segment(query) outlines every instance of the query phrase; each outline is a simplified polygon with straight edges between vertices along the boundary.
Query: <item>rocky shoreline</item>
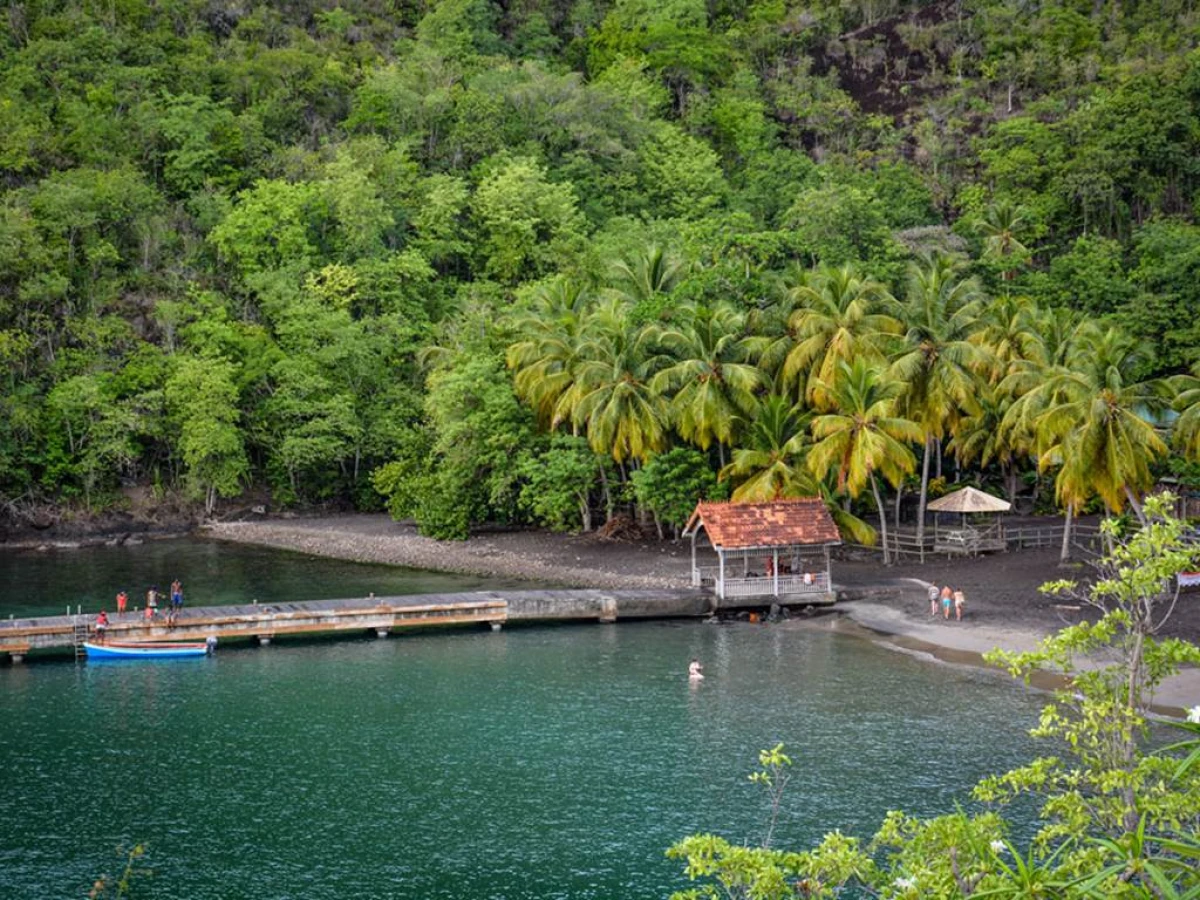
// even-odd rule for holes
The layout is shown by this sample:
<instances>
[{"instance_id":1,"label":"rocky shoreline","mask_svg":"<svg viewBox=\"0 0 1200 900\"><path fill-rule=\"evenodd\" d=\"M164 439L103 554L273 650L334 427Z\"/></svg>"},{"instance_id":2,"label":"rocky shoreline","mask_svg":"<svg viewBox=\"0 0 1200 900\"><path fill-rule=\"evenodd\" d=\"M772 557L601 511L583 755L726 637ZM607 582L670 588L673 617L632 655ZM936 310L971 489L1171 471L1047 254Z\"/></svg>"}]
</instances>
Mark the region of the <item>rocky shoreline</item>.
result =
<instances>
[{"instance_id":1,"label":"rocky shoreline","mask_svg":"<svg viewBox=\"0 0 1200 900\"><path fill-rule=\"evenodd\" d=\"M446 542L424 537L392 522L380 523L381 516L365 516L311 520L208 523L199 532L216 539L258 545L357 562L392 565L487 577L494 576L565 587L626 589L631 588L672 588L689 586L688 572L673 565L669 574L653 574L638 567L621 571L578 557L574 562L556 550L568 537L548 535L544 553L529 547L516 547L511 535L483 536L464 542Z\"/></svg>"}]
</instances>

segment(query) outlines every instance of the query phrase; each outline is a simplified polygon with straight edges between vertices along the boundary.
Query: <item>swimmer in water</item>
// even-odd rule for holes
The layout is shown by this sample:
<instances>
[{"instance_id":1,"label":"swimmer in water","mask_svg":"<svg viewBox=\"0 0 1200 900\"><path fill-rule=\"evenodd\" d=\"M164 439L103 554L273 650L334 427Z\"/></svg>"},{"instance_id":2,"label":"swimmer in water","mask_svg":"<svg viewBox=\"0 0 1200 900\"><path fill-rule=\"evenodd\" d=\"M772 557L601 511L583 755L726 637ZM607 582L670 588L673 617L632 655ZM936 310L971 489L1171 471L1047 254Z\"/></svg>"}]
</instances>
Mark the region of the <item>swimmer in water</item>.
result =
<instances>
[{"instance_id":1,"label":"swimmer in water","mask_svg":"<svg viewBox=\"0 0 1200 900\"><path fill-rule=\"evenodd\" d=\"M690 680L700 680L704 679L703 669L698 659L693 658L689 665L688 675Z\"/></svg>"}]
</instances>

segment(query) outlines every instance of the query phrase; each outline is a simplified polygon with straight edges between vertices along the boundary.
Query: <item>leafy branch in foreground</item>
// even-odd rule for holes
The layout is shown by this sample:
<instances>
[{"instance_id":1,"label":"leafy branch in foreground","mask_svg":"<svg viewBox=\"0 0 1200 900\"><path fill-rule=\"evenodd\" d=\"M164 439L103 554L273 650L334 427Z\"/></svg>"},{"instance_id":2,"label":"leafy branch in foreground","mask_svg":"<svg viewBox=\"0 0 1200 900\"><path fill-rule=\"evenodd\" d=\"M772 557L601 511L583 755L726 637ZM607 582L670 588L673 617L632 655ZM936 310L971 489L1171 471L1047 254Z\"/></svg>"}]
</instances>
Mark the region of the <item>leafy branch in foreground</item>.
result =
<instances>
[{"instance_id":1,"label":"leafy branch in foreground","mask_svg":"<svg viewBox=\"0 0 1200 900\"><path fill-rule=\"evenodd\" d=\"M119 876L102 875L94 882L88 894L89 900L117 900L129 896L135 878L148 876L151 872L140 864L146 853L146 844L137 844L130 848L119 847L116 854L123 859L123 868Z\"/></svg>"}]
</instances>

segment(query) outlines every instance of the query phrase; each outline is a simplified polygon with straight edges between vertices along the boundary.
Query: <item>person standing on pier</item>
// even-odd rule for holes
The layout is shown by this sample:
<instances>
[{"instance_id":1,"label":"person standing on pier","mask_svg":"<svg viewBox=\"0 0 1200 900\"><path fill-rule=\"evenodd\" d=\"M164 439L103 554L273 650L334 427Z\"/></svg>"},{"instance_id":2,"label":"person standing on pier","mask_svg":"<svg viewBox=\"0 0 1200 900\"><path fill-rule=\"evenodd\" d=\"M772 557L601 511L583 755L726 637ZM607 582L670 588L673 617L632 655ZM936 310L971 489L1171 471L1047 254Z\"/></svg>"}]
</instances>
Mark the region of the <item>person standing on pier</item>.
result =
<instances>
[{"instance_id":1,"label":"person standing on pier","mask_svg":"<svg viewBox=\"0 0 1200 900\"><path fill-rule=\"evenodd\" d=\"M177 579L172 582L170 590L171 594L171 605L173 614L178 614L183 604L183 592L181 582Z\"/></svg>"},{"instance_id":2,"label":"person standing on pier","mask_svg":"<svg viewBox=\"0 0 1200 900\"><path fill-rule=\"evenodd\" d=\"M122 615L126 612L128 600L128 596L125 590L118 591L116 598L116 609L118 614Z\"/></svg>"},{"instance_id":3,"label":"person standing on pier","mask_svg":"<svg viewBox=\"0 0 1200 900\"><path fill-rule=\"evenodd\" d=\"M146 619L153 619L157 611L158 601L158 590L157 586L151 586L146 593Z\"/></svg>"},{"instance_id":4,"label":"person standing on pier","mask_svg":"<svg viewBox=\"0 0 1200 900\"><path fill-rule=\"evenodd\" d=\"M95 627L96 638L98 643L104 643L109 622L106 611L102 610L98 615L96 620Z\"/></svg>"}]
</instances>

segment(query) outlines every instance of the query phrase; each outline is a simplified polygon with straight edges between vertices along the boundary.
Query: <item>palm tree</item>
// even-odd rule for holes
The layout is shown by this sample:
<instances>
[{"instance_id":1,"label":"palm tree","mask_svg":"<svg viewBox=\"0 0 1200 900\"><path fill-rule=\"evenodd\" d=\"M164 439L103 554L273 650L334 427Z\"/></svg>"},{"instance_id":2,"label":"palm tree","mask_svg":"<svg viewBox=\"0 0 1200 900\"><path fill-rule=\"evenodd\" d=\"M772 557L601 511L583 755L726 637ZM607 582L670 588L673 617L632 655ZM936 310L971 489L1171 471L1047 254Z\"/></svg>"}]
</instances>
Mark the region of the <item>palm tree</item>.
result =
<instances>
[{"instance_id":1,"label":"palm tree","mask_svg":"<svg viewBox=\"0 0 1200 900\"><path fill-rule=\"evenodd\" d=\"M1192 461L1200 461L1200 362L1194 366L1191 374L1178 376L1170 380L1171 387L1176 393L1174 408L1180 415L1172 427L1172 440L1179 452Z\"/></svg>"},{"instance_id":2,"label":"palm tree","mask_svg":"<svg viewBox=\"0 0 1200 900\"><path fill-rule=\"evenodd\" d=\"M977 410L963 416L956 433L947 446L961 465L977 463L984 468L995 462L999 465L1010 503L1016 504L1017 456L1030 452L1031 440L1027 433L1004 428L1005 418L1014 401L1012 397L998 386L981 384Z\"/></svg>"},{"instance_id":3,"label":"palm tree","mask_svg":"<svg viewBox=\"0 0 1200 900\"><path fill-rule=\"evenodd\" d=\"M1038 474L1056 470L1055 489L1056 499L1066 509L1060 559L1064 563L1069 559L1071 528L1075 512L1083 506L1092 495L1085 479L1078 478L1078 473L1062 470L1061 446L1058 441L1037 425L1047 410L1070 400L1063 390L1073 372L1072 361L1088 351L1100 337L1100 328L1071 310L1053 309L1041 312L1036 317L1037 340L1030 358L1012 362L1009 373L996 388L1002 398L1010 398L997 432L999 444L1026 453L1037 461Z\"/></svg>"},{"instance_id":4,"label":"palm tree","mask_svg":"<svg viewBox=\"0 0 1200 900\"><path fill-rule=\"evenodd\" d=\"M861 277L851 265L839 267L822 267L816 277L793 289L798 307L792 314L789 324L794 343L783 362L782 377L784 384L798 383L803 378L800 392L803 399L816 408L827 408L829 386L835 382L839 364L862 356L882 360L885 340L901 331L898 320L877 311L884 300L890 298L883 284Z\"/></svg>"},{"instance_id":5,"label":"palm tree","mask_svg":"<svg viewBox=\"0 0 1200 900\"><path fill-rule=\"evenodd\" d=\"M725 463L724 445L732 440L735 423L754 404L755 392L766 382L760 370L744 361L747 357L745 329L746 315L727 304L712 310L702 307L692 307L679 317L683 320L676 327L654 329L655 340L677 360L655 375L650 386L656 392L670 394L674 424L680 435L706 451L716 440L722 467Z\"/></svg>"},{"instance_id":6,"label":"palm tree","mask_svg":"<svg viewBox=\"0 0 1200 900\"><path fill-rule=\"evenodd\" d=\"M561 396L573 383L578 353L589 318L594 308L594 296L579 282L568 279L558 279L548 285L539 287L532 295L529 310L514 316L514 330L523 337L508 347L506 357L507 363L514 373L514 388L517 396L532 406L540 422L547 426L553 419L555 406Z\"/></svg>"},{"instance_id":7,"label":"palm tree","mask_svg":"<svg viewBox=\"0 0 1200 900\"><path fill-rule=\"evenodd\" d=\"M976 223L976 229L984 238L984 258L997 259L1006 264L1010 262L1018 263L1028 258L1030 252L1017 238L1017 233L1029 224L1026 212L1021 206L1008 199L1002 199L990 206L982 219ZM1012 281L1016 274L1015 267L1005 267L1001 276L1004 281Z\"/></svg>"},{"instance_id":8,"label":"palm tree","mask_svg":"<svg viewBox=\"0 0 1200 900\"><path fill-rule=\"evenodd\" d=\"M554 406L552 426L569 419L576 427L584 426L590 446L599 454L611 454L619 464L630 458L643 461L651 454L666 449L669 420L665 399L650 388L650 383L665 359L652 351L650 333L645 329L633 329L628 320L626 307L619 301L611 301L604 304L590 316L576 351L571 384L561 394Z\"/></svg>"},{"instance_id":9,"label":"palm tree","mask_svg":"<svg viewBox=\"0 0 1200 900\"><path fill-rule=\"evenodd\" d=\"M988 368L992 355L979 343L981 292L975 280L958 278L958 265L943 254L934 254L925 265L910 267L910 282L905 301L889 303L905 330L888 374L906 385L899 404L903 416L921 425L925 435L917 532L918 544L923 547L925 513L927 501L930 459L937 442L955 431L962 416L977 411L979 374Z\"/></svg>"},{"instance_id":10,"label":"palm tree","mask_svg":"<svg viewBox=\"0 0 1200 900\"><path fill-rule=\"evenodd\" d=\"M757 308L751 310L748 317L748 329L751 335L747 340L747 347L766 377L770 378L776 391L784 392L787 386L782 381L783 364L797 341L790 324L794 314L801 306L800 289L814 285L818 279L818 271L792 261L779 276L768 276L767 282L771 289L768 298Z\"/></svg>"},{"instance_id":11,"label":"palm tree","mask_svg":"<svg viewBox=\"0 0 1200 900\"><path fill-rule=\"evenodd\" d=\"M1040 389L1054 399L1036 419L1038 441L1053 458L1061 459L1060 480L1087 487L1118 513L1127 501L1141 522L1146 523L1138 497L1154 484L1149 464L1168 450L1154 423L1167 406L1166 385L1160 379L1137 380L1147 360L1147 348L1140 342L1113 327L1081 343L1068 362L1068 367L1053 374Z\"/></svg>"},{"instance_id":12,"label":"palm tree","mask_svg":"<svg viewBox=\"0 0 1200 900\"><path fill-rule=\"evenodd\" d=\"M887 531L887 518L876 475L880 474L895 488L915 469L915 457L905 442L920 442L925 434L917 423L895 414L896 400L902 390L900 382L887 380L881 365L859 358L851 365L840 361L837 381L824 387L833 411L816 417L810 426L816 442L807 455L809 467L819 478L836 471L838 491L856 499L866 486L870 485L878 512L885 565L891 563Z\"/></svg>"},{"instance_id":13,"label":"palm tree","mask_svg":"<svg viewBox=\"0 0 1200 900\"><path fill-rule=\"evenodd\" d=\"M757 402L751 413L748 427L744 430L743 447L733 450L731 462L722 468L719 474L720 481L732 478L741 481L731 494L734 500L752 502L790 497L811 496L817 493L817 484L804 463L808 448L808 417L785 397L772 393Z\"/></svg>"},{"instance_id":14,"label":"palm tree","mask_svg":"<svg viewBox=\"0 0 1200 900\"><path fill-rule=\"evenodd\" d=\"M1007 295L993 300L983 314L980 330L972 337L990 353L992 365L991 377L997 382L1011 372L1018 363L1028 360L1039 359L1042 350L1039 325L1039 309L1029 297Z\"/></svg>"},{"instance_id":15,"label":"palm tree","mask_svg":"<svg viewBox=\"0 0 1200 900\"><path fill-rule=\"evenodd\" d=\"M758 402L750 417L750 425L744 429L743 447L734 450L731 462L720 471L719 479L743 479L731 496L737 501L758 502L783 498L821 496L840 532L851 539L863 543L871 543L875 536L872 528L836 503L825 483L814 478L805 462L808 451L808 414L784 396L772 393Z\"/></svg>"},{"instance_id":16,"label":"palm tree","mask_svg":"<svg viewBox=\"0 0 1200 900\"><path fill-rule=\"evenodd\" d=\"M632 304L645 303L660 295L669 294L686 274L686 267L680 260L660 245L652 245L633 259L619 261L612 265L609 283L612 290Z\"/></svg>"}]
</instances>

